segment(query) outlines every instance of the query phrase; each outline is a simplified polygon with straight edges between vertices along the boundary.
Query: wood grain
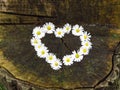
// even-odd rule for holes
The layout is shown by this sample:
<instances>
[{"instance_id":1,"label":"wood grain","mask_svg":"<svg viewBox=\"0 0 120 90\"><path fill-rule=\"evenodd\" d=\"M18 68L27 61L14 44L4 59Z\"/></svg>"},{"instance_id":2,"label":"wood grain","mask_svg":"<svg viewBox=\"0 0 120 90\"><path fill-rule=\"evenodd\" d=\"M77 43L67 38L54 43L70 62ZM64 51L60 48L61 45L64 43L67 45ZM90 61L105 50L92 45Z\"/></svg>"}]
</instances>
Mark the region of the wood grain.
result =
<instances>
[{"instance_id":1,"label":"wood grain","mask_svg":"<svg viewBox=\"0 0 120 90\"><path fill-rule=\"evenodd\" d=\"M56 88L67 89L94 88L100 85L104 81L106 81L106 78L112 73L113 69L113 63L114 65L113 59L114 51L117 45L120 41L119 16L119 8L120 10L119 4L119 0L112 0L108 2L108 0L102 0L98 1L92 0L73 0L75 1L67 0L62 1L42 0L37 0L34 2L31 0L1 0L0 3L0 65L8 70L16 79L25 81L34 85L40 86L44 88ZM58 71L54 71L50 68L49 64L46 63L44 59L38 58L34 49L30 44L30 40L32 37L32 30L35 26L39 25L43 25L44 23L50 21L52 21L58 27L62 27L68 21L71 25L78 24L83 25L86 31L91 33L92 37L93 48L90 52L90 54L83 59L81 63L76 63L70 67L64 67ZM62 58L63 55L71 53L60 40L55 38L54 35L47 35L42 40L45 44L49 48L51 52L56 53L57 57ZM74 36L70 34L65 36L63 39L68 46L71 50L77 50L81 45L78 38L74 37Z\"/></svg>"}]
</instances>

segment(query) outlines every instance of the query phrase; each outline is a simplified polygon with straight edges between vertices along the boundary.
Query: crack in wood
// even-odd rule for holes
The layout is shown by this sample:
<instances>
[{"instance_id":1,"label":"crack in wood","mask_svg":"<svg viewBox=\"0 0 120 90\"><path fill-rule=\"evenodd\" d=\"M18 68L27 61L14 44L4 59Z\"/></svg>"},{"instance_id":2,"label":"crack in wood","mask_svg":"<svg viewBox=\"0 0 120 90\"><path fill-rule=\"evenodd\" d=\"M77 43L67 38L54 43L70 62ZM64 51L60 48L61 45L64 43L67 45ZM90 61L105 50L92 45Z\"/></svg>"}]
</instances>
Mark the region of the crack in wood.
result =
<instances>
[{"instance_id":1,"label":"crack in wood","mask_svg":"<svg viewBox=\"0 0 120 90\"><path fill-rule=\"evenodd\" d=\"M38 15L25 14L20 13L8 12L0 11L0 13L13 15L24 16L26 16L36 17L43 18L56 18L56 16L50 16Z\"/></svg>"},{"instance_id":2,"label":"crack in wood","mask_svg":"<svg viewBox=\"0 0 120 90\"><path fill-rule=\"evenodd\" d=\"M72 51L68 46L63 39L62 37L61 40L65 47L71 52L72 52Z\"/></svg>"},{"instance_id":3,"label":"crack in wood","mask_svg":"<svg viewBox=\"0 0 120 90\"><path fill-rule=\"evenodd\" d=\"M114 62L113 62L113 58L112 58L112 67L109 73L107 74L107 76L104 77L101 81L99 81L94 87L76 87L76 89L79 89L79 88L96 88L96 86L97 86L102 83L103 81L105 81L106 79L112 72L113 71L113 67L114 67ZM64 43L64 45L66 45L66 47L68 47L64 41L64 40L62 42ZM115 55L115 51L113 51L113 56L112 57ZM59 88L60 89L61 87L60 88L59 87L52 87L52 88ZM51 88L51 87L47 87L47 88ZM28 82L29 83L29 82ZM46 88L46 87L45 88Z\"/></svg>"},{"instance_id":4,"label":"crack in wood","mask_svg":"<svg viewBox=\"0 0 120 90\"><path fill-rule=\"evenodd\" d=\"M31 23L33 22L29 23L0 23L0 25L33 25L40 22L38 21L37 20L35 24L35 22ZM103 26L114 28L114 25L112 24L103 24L105 25L99 24L80 24L85 27L88 26L96 27L94 26L100 26L105 27ZM57 17L54 18L53 19L57 19ZM48 19L52 19L52 18L50 18ZM42 19L42 18L41 17L41 19Z\"/></svg>"},{"instance_id":5,"label":"crack in wood","mask_svg":"<svg viewBox=\"0 0 120 90\"><path fill-rule=\"evenodd\" d=\"M94 88L95 88L100 84L103 82L109 77L113 70L115 64L114 63L114 57L116 54L115 53L118 46L120 46L120 43L117 44L119 45L117 45L115 50L114 51L112 58L112 67L109 73L101 80L95 85L94 84Z\"/></svg>"},{"instance_id":6,"label":"crack in wood","mask_svg":"<svg viewBox=\"0 0 120 90\"><path fill-rule=\"evenodd\" d=\"M0 23L0 25L34 25L36 23Z\"/></svg>"},{"instance_id":7,"label":"crack in wood","mask_svg":"<svg viewBox=\"0 0 120 90\"><path fill-rule=\"evenodd\" d=\"M76 87L76 88L74 88L74 89L96 89L96 88L99 84L106 80L109 75L110 75L112 72L113 71L113 67L114 67L114 58L113 58L115 54L115 52L116 50L114 50L114 53L112 57L112 67L110 71L101 81L98 82L96 85L94 85L93 87ZM21 80L19 78L14 77L14 75L10 72L7 69L2 66L1 67L4 68L9 74L11 74L14 79L21 81L28 85L28 84L33 86L41 88L43 86L36 85L27 81ZM51 88L52 89L53 88L54 89L55 88L55 89L64 89L64 90L69 90L61 87L43 87L43 88L47 88L50 89ZM66 43L65 44L63 39L61 39L63 43L66 45ZM120 44L119 44L116 47L118 47ZM71 89L73 89L72 87ZM70 88L69 88L70 89Z\"/></svg>"},{"instance_id":8,"label":"crack in wood","mask_svg":"<svg viewBox=\"0 0 120 90\"><path fill-rule=\"evenodd\" d=\"M25 84L30 86L39 88L52 89L58 89L67 90L80 89L96 89L93 87L79 87L66 89L62 87L48 87L37 85L27 81L25 81L15 77L13 74L4 67L2 66L0 66L0 68L2 68L6 71L8 71L6 72L12 76L11 78L15 80L20 81L20 83Z\"/></svg>"}]
</instances>

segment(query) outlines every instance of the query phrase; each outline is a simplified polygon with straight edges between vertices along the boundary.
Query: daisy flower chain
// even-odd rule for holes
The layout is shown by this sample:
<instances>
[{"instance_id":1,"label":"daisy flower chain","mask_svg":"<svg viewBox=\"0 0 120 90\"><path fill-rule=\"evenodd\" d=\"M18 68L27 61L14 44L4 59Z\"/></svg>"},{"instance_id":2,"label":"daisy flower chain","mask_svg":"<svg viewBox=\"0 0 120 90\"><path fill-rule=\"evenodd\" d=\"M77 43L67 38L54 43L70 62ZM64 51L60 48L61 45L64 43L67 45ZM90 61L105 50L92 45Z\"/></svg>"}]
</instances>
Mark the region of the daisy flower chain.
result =
<instances>
[{"instance_id":1,"label":"daisy flower chain","mask_svg":"<svg viewBox=\"0 0 120 90\"><path fill-rule=\"evenodd\" d=\"M53 23L49 22L47 23L46 23L42 26L38 26L33 29L33 33L32 31L33 36L31 40L31 44L34 48L37 53L37 56L40 58L46 59L45 60L49 65L50 63L51 68L54 70L58 70L63 67L61 66L64 64L66 66L70 66L75 62L81 62L81 60L83 60L84 55L88 55L90 50L91 48L92 50L92 44L90 40L91 38L90 32L89 34L87 31L84 31L84 28L81 26L77 24L73 26L72 27L69 23L65 24L62 28L55 28L55 25ZM44 45L41 40L44 36L45 38L45 34L54 34L56 38L60 38L64 37L65 34L68 34L71 33L75 36L79 37L82 46L76 51L72 51L70 55L65 55L62 60L58 58L57 58L55 54L50 52L49 51L47 47L47 46Z\"/></svg>"}]
</instances>

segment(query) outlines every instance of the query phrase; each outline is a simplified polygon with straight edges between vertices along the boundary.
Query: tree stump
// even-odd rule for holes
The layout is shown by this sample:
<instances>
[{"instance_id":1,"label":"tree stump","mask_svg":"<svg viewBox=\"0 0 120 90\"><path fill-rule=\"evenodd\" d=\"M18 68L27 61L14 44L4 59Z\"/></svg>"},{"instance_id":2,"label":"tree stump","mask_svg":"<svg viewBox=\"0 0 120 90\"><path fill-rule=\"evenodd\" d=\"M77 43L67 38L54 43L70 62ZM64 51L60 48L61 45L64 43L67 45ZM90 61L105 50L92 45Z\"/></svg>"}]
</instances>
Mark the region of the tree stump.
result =
<instances>
[{"instance_id":1,"label":"tree stump","mask_svg":"<svg viewBox=\"0 0 120 90\"><path fill-rule=\"evenodd\" d=\"M120 41L120 32L118 19L119 17L118 10L119 6L117 5L118 1L116 0L109 1L108 4L106 0L99 2L92 0L78 0L72 1L68 0L62 1L37 0L33 2L32 0L10 0L12 1L6 0L1 0L0 3L0 66L7 70L13 75L15 79L23 81L32 84L36 86L43 87L44 89L48 88L59 89L81 89L85 88L89 90L90 89L98 88L106 85L111 79L116 65L114 61L114 58L118 49L115 49ZM82 25L86 31L90 32L92 36L91 41L93 43L93 47L89 55L85 56L83 60L79 63L75 63L69 67L63 67L61 70L57 71L52 70L48 64L44 60L37 57L36 53L30 43L30 39L32 38L32 31L35 26L44 24L44 23L49 21L53 22L56 26L61 27L68 22L72 25L77 24ZM66 54L71 53L61 40L54 37L54 35L46 35L42 40L52 53L56 53L57 57L61 58ZM79 41L79 38L75 37L71 34L67 34L63 39L66 44L67 44L71 51L76 50L82 45ZM99 8L104 6L104 8ZM90 13L90 15L87 14ZM105 17L102 16L105 15ZM112 17L111 15L112 12ZM95 14L95 19L94 17Z\"/></svg>"}]
</instances>

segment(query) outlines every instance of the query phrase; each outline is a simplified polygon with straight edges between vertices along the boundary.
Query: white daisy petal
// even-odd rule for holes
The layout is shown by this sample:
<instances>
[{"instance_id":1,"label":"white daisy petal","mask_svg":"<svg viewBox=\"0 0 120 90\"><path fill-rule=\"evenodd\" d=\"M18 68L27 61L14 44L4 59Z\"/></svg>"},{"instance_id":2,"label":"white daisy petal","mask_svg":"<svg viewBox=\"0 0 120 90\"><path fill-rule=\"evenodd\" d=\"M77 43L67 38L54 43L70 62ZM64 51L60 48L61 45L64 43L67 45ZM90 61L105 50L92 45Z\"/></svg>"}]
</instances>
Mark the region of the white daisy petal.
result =
<instances>
[{"instance_id":1,"label":"white daisy petal","mask_svg":"<svg viewBox=\"0 0 120 90\"><path fill-rule=\"evenodd\" d=\"M52 68L55 70L59 70L60 69L62 64L60 60L61 59L56 59L53 63L49 64L51 65L51 69Z\"/></svg>"},{"instance_id":2,"label":"white daisy petal","mask_svg":"<svg viewBox=\"0 0 120 90\"><path fill-rule=\"evenodd\" d=\"M65 33L69 34L71 30L71 25L67 23L67 24L64 25L63 29Z\"/></svg>"},{"instance_id":3,"label":"white daisy petal","mask_svg":"<svg viewBox=\"0 0 120 90\"><path fill-rule=\"evenodd\" d=\"M73 57L75 62L80 62L83 58L82 52L81 54L78 50L78 52L74 51L71 53L73 53Z\"/></svg>"},{"instance_id":4,"label":"white daisy petal","mask_svg":"<svg viewBox=\"0 0 120 90\"><path fill-rule=\"evenodd\" d=\"M57 28L55 32L55 36L59 38L62 38L63 37L65 33L62 28Z\"/></svg>"},{"instance_id":5,"label":"white daisy petal","mask_svg":"<svg viewBox=\"0 0 120 90\"><path fill-rule=\"evenodd\" d=\"M37 50L37 55L41 58L46 58L47 54L48 56L48 52L47 48L44 47L42 48L38 51Z\"/></svg>"},{"instance_id":6,"label":"white daisy petal","mask_svg":"<svg viewBox=\"0 0 120 90\"><path fill-rule=\"evenodd\" d=\"M36 51L40 51L42 49L40 48L45 48L45 45L41 43L40 43L36 45L35 44L35 49Z\"/></svg>"},{"instance_id":7,"label":"white daisy petal","mask_svg":"<svg viewBox=\"0 0 120 90\"><path fill-rule=\"evenodd\" d=\"M79 36L83 34L83 30L84 30L82 26L76 25L74 25L72 29L72 34L76 36Z\"/></svg>"},{"instance_id":8,"label":"white daisy petal","mask_svg":"<svg viewBox=\"0 0 120 90\"><path fill-rule=\"evenodd\" d=\"M46 57L46 62L48 63L52 63L56 60L56 56L52 53L49 53Z\"/></svg>"},{"instance_id":9,"label":"white daisy petal","mask_svg":"<svg viewBox=\"0 0 120 90\"><path fill-rule=\"evenodd\" d=\"M43 25L44 30L49 34L52 34L55 30L55 25L53 23L49 22Z\"/></svg>"},{"instance_id":10,"label":"white daisy petal","mask_svg":"<svg viewBox=\"0 0 120 90\"><path fill-rule=\"evenodd\" d=\"M38 37L36 38L41 38L45 36L45 31L44 33L43 28L39 27L35 27L33 30L33 36Z\"/></svg>"},{"instance_id":11,"label":"white daisy petal","mask_svg":"<svg viewBox=\"0 0 120 90\"><path fill-rule=\"evenodd\" d=\"M41 39L40 41L39 38L32 37L31 41L31 45L34 46L35 46L41 43Z\"/></svg>"},{"instance_id":12,"label":"white daisy petal","mask_svg":"<svg viewBox=\"0 0 120 90\"><path fill-rule=\"evenodd\" d=\"M80 27L81 28L79 29L84 31L84 29L81 25Z\"/></svg>"},{"instance_id":13,"label":"white daisy petal","mask_svg":"<svg viewBox=\"0 0 120 90\"><path fill-rule=\"evenodd\" d=\"M67 55L63 57L63 61L64 65L69 66L73 64L73 57L71 55Z\"/></svg>"},{"instance_id":14,"label":"white daisy petal","mask_svg":"<svg viewBox=\"0 0 120 90\"><path fill-rule=\"evenodd\" d=\"M84 41L83 40L82 45L89 49L93 48L92 47L92 43L89 41Z\"/></svg>"},{"instance_id":15,"label":"white daisy petal","mask_svg":"<svg viewBox=\"0 0 120 90\"><path fill-rule=\"evenodd\" d=\"M81 41L90 41L91 36L90 33L84 32L80 37Z\"/></svg>"},{"instance_id":16,"label":"white daisy petal","mask_svg":"<svg viewBox=\"0 0 120 90\"><path fill-rule=\"evenodd\" d=\"M80 49L80 53L84 55L88 55L89 53L89 48L88 48L84 46L83 45Z\"/></svg>"}]
</instances>

